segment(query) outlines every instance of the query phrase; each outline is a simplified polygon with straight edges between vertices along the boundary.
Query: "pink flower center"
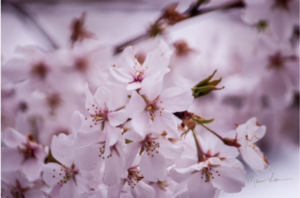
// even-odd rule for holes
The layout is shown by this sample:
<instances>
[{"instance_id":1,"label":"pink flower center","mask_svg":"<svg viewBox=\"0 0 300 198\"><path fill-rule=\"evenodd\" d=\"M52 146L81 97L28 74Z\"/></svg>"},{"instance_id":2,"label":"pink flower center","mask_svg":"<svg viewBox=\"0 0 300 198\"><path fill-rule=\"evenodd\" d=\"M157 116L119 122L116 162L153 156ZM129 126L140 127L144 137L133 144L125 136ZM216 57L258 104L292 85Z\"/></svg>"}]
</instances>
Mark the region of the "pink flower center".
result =
<instances>
[{"instance_id":1,"label":"pink flower center","mask_svg":"<svg viewBox=\"0 0 300 198\"><path fill-rule=\"evenodd\" d=\"M143 175L141 174L139 170L128 170L127 182L130 187L134 189L138 182L143 179Z\"/></svg>"},{"instance_id":2,"label":"pink flower center","mask_svg":"<svg viewBox=\"0 0 300 198\"><path fill-rule=\"evenodd\" d=\"M162 110L163 112L164 108L159 107L158 102L162 103L162 101L159 101L159 96L152 101L149 101L146 96L142 95L143 99L145 100L146 104L145 110L148 111L150 116L153 121L156 116L156 112L159 111L159 113L160 117L162 114Z\"/></svg>"},{"instance_id":3,"label":"pink flower center","mask_svg":"<svg viewBox=\"0 0 300 198\"><path fill-rule=\"evenodd\" d=\"M101 130L104 130L105 125L105 121L108 121L108 113L110 112L106 106L104 109L102 109L97 106L93 104L92 106L94 109L94 113L90 113L91 109L87 109L87 110L90 114L90 116L92 119L93 124L96 126L98 123L101 124ZM92 126L94 125L90 125L90 128L94 127ZM86 120L89 118L85 118Z\"/></svg>"},{"instance_id":4,"label":"pink flower center","mask_svg":"<svg viewBox=\"0 0 300 198\"><path fill-rule=\"evenodd\" d=\"M60 170L53 169L54 175L53 173L53 178L56 178L58 176L60 178L61 178L57 183L57 184L62 186L67 183L70 179L73 179L75 183L76 182L76 178L75 178L78 173L79 175L79 170L76 168L74 164L71 164L73 165L69 168L64 165L61 166Z\"/></svg>"},{"instance_id":5,"label":"pink flower center","mask_svg":"<svg viewBox=\"0 0 300 198\"><path fill-rule=\"evenodd\" d=\"M147 154L148 155L154 157L154 155L158 154L159 152L159 150L158 150L160 146L161 145L157 142L148 140L143 144L143 149Z\"/></svg>"},{"instance_id":6,"label":"pink flower center","mask_svg":"<svg viewBox=\"0 0 300 198\"><path fill-rule=\"evenodd\" d=\"M35 152L37 148L37 145L30 144L28 141L27 143L23 143L21 147L18 147L19 151L24 157L25 161L26 160L30 158L35 158L36 156L35 157Z\"/></svg>"},{"instance_id":7,"label":"pink flower center","mask_svg":"<svg viewBox=\"0 0 300 198\"><path fill-rule=\"evenodd\" d=\"M222 175L219 172L219 171L214 170L212 166L213 165L209 165L209 166L202 169L201 172L201 179L203 179L206 181L204 182L209 182L210 180L215 178L216 176L220 177Z\"/></svg>"}]
</instances>

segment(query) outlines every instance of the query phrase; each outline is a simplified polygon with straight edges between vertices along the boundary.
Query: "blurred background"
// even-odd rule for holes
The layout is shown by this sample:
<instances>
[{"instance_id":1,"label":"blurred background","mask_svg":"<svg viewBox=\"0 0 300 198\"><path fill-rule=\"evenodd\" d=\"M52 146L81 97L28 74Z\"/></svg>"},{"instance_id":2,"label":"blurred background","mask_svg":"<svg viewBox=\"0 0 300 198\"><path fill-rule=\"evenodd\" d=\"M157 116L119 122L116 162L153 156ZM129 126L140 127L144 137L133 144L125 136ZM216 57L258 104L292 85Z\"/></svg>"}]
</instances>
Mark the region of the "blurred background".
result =
<instances>
[{"instance_id":1,"label":"blurred background","mask_svg":"<svg viewBox=\"0 0 300 198\"><path fill-rule=\"evenodd\" d=\"M224 194L220 197L266 198L264 197L280 198L284 197L291 198L299 197L299 89L291 89L289 102L279 100L278 105L270 105L262 89L262 84L266 77L259 74L250 75L244 68L253 57L253 43L257 42L257 31L242 18L243 9L233 9L225 11L216 11L187 20L169 28L163 37L171 43L181 40L186 41L190 47L196 51L199 62L199 80L211 74L214 70L218 69L217 77L223 77L221 85L226 88L197 100L194 110L200 115L206 118L215 118L215 122L209 126L222 134L233 129L235 123L243 123L253 116L257 117L260 123L267 126L267 134L259 143L259 147L265 152L268 157L271 167L264 173L257 175L249 169L247 185L239 194ZM117 0L108 1L86 0L12 0L10 1L2 1L1 11L1 25L2 29L1 48L2 66L14 56L14 52L17 46L35 45L47 50L52 50L65 47L69 44L71 35L70 26L73 19L86 12L87 16L85 23L86 29L93 33L99 43L111 46L115 46L146 31L150 24L158 17L165 6L178 1L167 0L163 1L155 0L129 0L125 1ZM281 179L289 179L284 181L272 182L265 182L254 185L252 178L263 180L272 176ZM298 56L299 34L299 22L292 36L297 46L294 53ZM178 10L186 10L193 1L189 0L181 0L178 6ZM217 5L227 1L221 1L214 0L209 5ZM282 89L276 83L270 85L275 89ZM296 65L299 77L299 61ZM284 91L279 90L281 95L287 94ZM6 105L2 103L2 112ZM7 127L13 124L5 123Z\"/></svg>"}]
</instances>

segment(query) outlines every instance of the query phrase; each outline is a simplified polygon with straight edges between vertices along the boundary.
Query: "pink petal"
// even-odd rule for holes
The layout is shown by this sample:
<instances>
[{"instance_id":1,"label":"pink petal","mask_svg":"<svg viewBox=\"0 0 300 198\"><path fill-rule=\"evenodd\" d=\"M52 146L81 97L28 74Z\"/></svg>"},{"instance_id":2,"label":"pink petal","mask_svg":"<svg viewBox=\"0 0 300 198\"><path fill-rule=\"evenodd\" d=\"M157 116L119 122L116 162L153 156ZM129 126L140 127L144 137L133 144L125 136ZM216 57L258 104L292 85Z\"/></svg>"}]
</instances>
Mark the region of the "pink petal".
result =
<instances>
[{"instance_id":1,"label":"pink petal","mask_svg":"<svg viewBox=\"0 0 300 198\"><path fill-rule=\"evenodd\" d=\"M162 138L156 141L160 143L159 151L166 159L170 159L174 160L179 159L183 151L183 148L181 147L177 147L172 144L168 139Z\"/></svg>"},{"instance_id":2,"label":"pink petal","mask_svg":"<svg viewBox=\"0 0 300 198\"><path fill-rule=\"evenodd\" d=\"M54 163L48 163L43 167L43 171L42 176L43 179L47 185L52 187L53 186L57 184L65 175L64 174L60 175L59 173L61 173L60 171L62 167L61 166L61 165Z\"/></svg>"},{"instance_id":3,"label":"pink petal","mask_svg":"<svg viewBox=\"0 0 300 198\"><path fill-rule=\"evenodd\" d=\"M84 132L80 132L77 134L77 138L74 140L76 141L75 145L80 145L80 147L83 147L98 143L99 142L104 142L106 137L105 138L105 134L98 131L94 132L90 132L86 133Z\"/></svg>"},{"instance_id":4,"label":"pink petal","mask_svg":"<svg viewBox=\"0 0 300 198\"><path fill-rule=\"evenodd\" d=\"M156 116L153 121L155 129L157 129L162 132L165 131L172 137L176 138L177 136L178 138L178 126L176 118L173 114L166 111L162 111L162 113L160 114L157 113Z\"/></svg>"},{"instance_id":5,"label":"pink petal","mask_svg":"<svg viewBox=\"0 0 300 198\"><path fill-rule=\"evenodd\" d=\"M139 198L137 197L146 198L154 198L155 196L155 190L149 185L142 181L139 181L135 187L134 188L130 187L130 190L133 196Z\"/></svg>"},{"instance_id":6,"label":"pink petal","mask_svg":"<svg viewBox=\"0 0 300 198\"><path fill-rule=\"evenodd\" d=\"M205 179L201 179L201 172L197 172L192 175L188 181L188 187L187 185L188 190L189 198L215 198L218 194L218 190L213 186L211 182L205 182Z\"/></svg>"},{"instance_id":7,"label":"pink petal","mask_svg":"<svg viewBox=\"0 0 300 198\"><path fill-rule=\"evenodd\" d=\"M163 79L161 75L153 75L155 76L148 77L143 80L142 83L141 88L142 86L141 93L145 95L149 101L153 101L155 99L160 95L163 83Z\"/></svg>"},{"instance_id":8,"label":"pink petal","mask_svg":"<svg viewBox=\"0 0 300 198\"><path fill-rule=\"evenodd\" d=\"M134 81L133 74L127 73L129 72L124 69L125 68L112 67L110 69L109 67L110 72L115 79L119 81L124 83L128 83Z\"/></svg>"},{"instance_id":9,"label":"pink petal","mask_svg":"<svg viewBox=\"0 0 300 198\"><path fill-rule=\"evenodd\" d=\"M75 151L75 140L76 140L74 135L70 135L60 134L57 136L53 136L51 144L51 151L54 158L63 164L69 167L70 166L72 165L74 159Z\"/></svg>"},{"instance_id":10,"label":"pink petal","mask_svg":"<svg viewBox=\"0 0 300 198\"><path fill-rule=\"evenodd\" d=\"M90 91L87 83L86 83L84 88L86 99L85 106L86 110L91 110L89 111L93 112L95 103L94 98Z\"/></svg>"},{"instance_id":11,"label":"pink petal","mask_svg":"<svg viewBox=\"0 0 300 198\"><path fill-rule=\"evenodd\" d=\"M269 166L268 161L267 161L265 156L261 151L256 145L248 145L244 147L240 147L240 152L244 160L254 171L259 173L260 172L265 171Z\"/></svg>"},{"instance_id":12,"label":"pink petal","mask_svg":"<svg viewBox=\"0 0 300 198\"><path fill-rule=\"evenodd\" d=\"M133 92L130 99L128 104L126 106L126 110L129 116L130 115L132 117L139 114L144 111L144 110L146 106L146 104L144 100L140 95L135 92Z\"/></svg>"},{"instance_id":13,"label":"pink petal","mask_svg":"<svg viewBox=\"0 0 300 198\"><path fill-rule=\"evenodd\" d=\"M214 186L228 193L233 193L240 192L241 190L245 185L245 178L246 172L242 164L242 163L235 159L229 159L224 161L223 163L220 159L219 162L220 166L213 168L214 171L218 171L218 173L213 172L213 175L211 175L215 178L211 180Z\"/></svg>"},{"instance_id":14,"label":"pink petal","mask_svg":"<svg viewBox=\"0 0 300 198\"><path fill-rule=\"evenodd\" d=\"M122 53L119 61L122 68L124 68L127 72L131 73L132 72L133 74L134 70L133 67L137 65L138 66L140 66L138 62L135 57L136 53L134 50L135 49L131 46L127 47L126 47Z\"/></svg>"},{"instance_id":15,"label":"pink petal","mask_svg":"<svg viewBox=\"0 0 300 198\"><path fill-rule=\"evenodd\" d=\"M149 156L148 154L145 150L141 157L140 166L141 173L143 174L144 178L148 180L153 182L157 182L158 180L162 181L165 179L166 175L166 163L165 159L162 154L158 152L159 153L150 152Z\"/></svg>"},{"instance_id":16,"label":"pink petal","mask_svg":"<svg viewBox=\"0 0 300 198\"><path fill-rule=\"evenodd\" d=\"M131 82L133 83L129 83L126 88L128 90L135 90L141 88L141 83L139 82Z\"/></svg>"},{"instance_id":17,"label":"pink petal","mask_svg":"<svg viewBox=\"0 0 300 198\"><path fill-rule=\"evenodd\" d=\"M124 123L129 117L128 113L124 110L118 110L120 111L110 112L108 115L109 123L113 126L117 126Z\"/></svg>"},{"instance_id":18,"label":"pink petal","mask_svg":"<svg viewBox=\"0 0 300 198\"><path fill-rule=\"evenodd\" d=\"M104 159L103 158L105 157L99 150L101 146L104 151L104 146L103 148L101 144L94 144L94 145L83 147L85 148L78 149L75 155L75 164L81 169L90 171L100 167Z\"/></svg>"},{"instance_id":19,"label":"pink petal","mask_svg":"<svg viewBox=\"0 0 300 198\"><path fill-rule=\"evenodd\" d=\"M24 136L20 133L12 128L9 128L4 131L2 139L5 145L9 147L15 148L19 146L27 141L25 136Z\"/></svg>"},{"instance_id":20,"label":"pink petal","mask_svg":"<svg viewBox=\"0 0 300 198\"><path fill-rule=\"evenodd\" d=\"M34 181L40 177L43 166L43 162L44 161L40 162L36 159L27 159L22 166L22 172L25 174L29 181Z\"/></svg>"},{"instance_id":21,"label":"pink petal","mask_svg":"<svg viewBox=\"0 0 300 198\"><path fill-rule=\"evenodd\" d=\"M114 127L108 124L105 126L106 138L106 142L108 142L108 145L111 146L115 144L118 140L122 132L123 131L119 128Z\"/></svg>"},{"instance_id":22,"label":"pink petal","mask_svg":"<svg viewBox=\"0 0 300 198\"><path fill-rule=\"evenodd\" d=\"M161 49L157 49L153 51L148 53L144 63L143 64L143 68L144 68L148 67L146 71L146 75L149 76L161 71L163 69L168 67L169 63L169 58L166 52L165 54Z\"/></svg>"},{"instance_id":23,"label":"pink petal","mask_svg":"<svg viewBox=\"0 0 300 198\"><path fill-rule=\"evenodd\" d=\"M80 112L76 111L75 111L72 116L71 121L71 126L72 132L76 134L79 130L81 127L82 123L84 119L84 117Z\"/></svg>"},{"instance_id":24,"label":"pink petal","mask_svg":"<svg viewBox=\"0 0 300 198\"><path fill-rule=\"evenodd\" d=\"M133 142L129 144L126 146L126 150L125 154L126 152L125 163L125 169L127 169L131 167L134 161L137 156L137 155L141 148L141 143L139 142Z\"/></svg>"},{"instance_id":25,"label":"pink petal","mask_svg":"<svg viewBox=\"0 0 300 198\"><path fill-rule=\"evenodd\" d=\"M27 197L30 198L28 197L33 198L46 198L46 196L43 192L43 191L36 189L31 189L27 191L24 193L24 196L27 198Z\"/></svg>"},{"instance_id":26,"label":"pink petal","mask_svg":"<svg viewBox=\"0 0 300 198\"><path fill-rule=\"evenodd\" d=\"M144 135L146 131L146 129L148 129L150 122L150 117L148 113L149 112L144 111L138 115L135 115L132 119L131 123L133 128L136 132L142 136L144 136Z\"/></svg>"},{"instance_id":27,"label":"pink petal","mask_svg":"<svg viewBox=\"0 0 300 198\"><path fill-rule=\"evenodd\" d=\"M107 105L107 107L110 107L111 98L110 97L110 92L104 87L99 87L96 92L94 98L94 99L99 107L104 108L105 108L105 105Z\"/></svg>"},{"instance_id":28,"label":"pink petal","mask_svg":"<svg viewBox=\"0 0 300 198\"><path fill-rule=\"evenodd\" d=\"M13 148L3 148L5 147L1 148L1 170L4 171L14 171L18 170L21 166L22 163L24 159L24 156L20 154L20 153L17 149Z\"/></svg>"},{"instance_id":29,"label":"pink petal","mask_svg":"<svg viewBox=\"0 0 300 198\"><path fill-rule=\"evenodd\" d=\"M164 102L159 106L171 112L178 112L187 110L193 101L192 91L189 89L183 89L178 87L175 87L167 89L166 90L162 92L160 96L160 100Z\"/></svg>"},{"instance_id":30,"label":"pink petal","mask_svg":"<svg viewBox=\"0 0 300 198\"><path fill-rule=\"evenodd\" d=\"M108 186L118 184L120 181L121 176L124 170L124 162L121 155L114 149L113 149L111 153L111 157L105 159L105 168L103 180L104 180L105 184L110 185Z\"/></svg>"}]
</instances>

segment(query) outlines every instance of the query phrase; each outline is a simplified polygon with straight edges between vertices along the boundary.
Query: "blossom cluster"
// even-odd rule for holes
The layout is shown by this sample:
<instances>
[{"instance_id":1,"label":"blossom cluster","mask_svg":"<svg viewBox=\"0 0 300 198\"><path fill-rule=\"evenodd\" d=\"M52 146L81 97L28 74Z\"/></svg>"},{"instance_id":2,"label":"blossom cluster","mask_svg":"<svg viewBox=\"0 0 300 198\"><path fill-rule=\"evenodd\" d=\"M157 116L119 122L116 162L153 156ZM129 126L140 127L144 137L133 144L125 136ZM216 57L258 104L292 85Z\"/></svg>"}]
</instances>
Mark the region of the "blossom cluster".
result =
<instances>
[{"instance_id":1,"label":"blossom cluster","mask_svg":"<svg viewBox=\"0 0 300 198\"><path fill-rule=\"evenodd\" d=\"M6 129L3 134L2 162L3 184L2 193L10 195L22 194L26 197L28 193L33 193L37 197L48 194L52 197L117 197L121 196L144 197L198 197L200 193L205 197L214 197L222 190L226 192L239 192L244 185L245 171L243 164L236 158L240 153L248 164L256 171L263 171L269 166L265 156L254 143L263 137L267 127L259 125L255 118L250 119L246 124L240 125L233 131L234 138L223 138L210 133L204 134L197 132L200 125L206 127L206 120L198 115L191 112L190 107L194 100L192 89L173 85L165 85L167 74L171 72L169 66L172 54L161 47L156 48L148 53L144 61L138 62L137 53L133 47L128 47L123 52L117 63L107 68L111 79L120 82L123 86L123 94L105 86L98 87L95 92L91 93L88 83L84 84L85 104L83 110L74 112L71 119L71 132L58 134L53 136L49 147L42 145L30 134L25 135L12 128ZM26 130L21 117L19 122L18 130L22 131ZM36 68L32 68L30 75L35 75ZM125 100L119 100L122 94L126 95Z\"/></svg>"},{"instance_id":2,"label":"blossom cluster","mask_svg":"<svg viewBox=\"0 0 300 198\"><path fill-rule=\"evenodd\" d=\"M92 34L83 29L84 16L71 27L76 28L71 37L72 43L71 47L50 51L46 51L34 46L18 47L15 56L2 67L2 105L1 190L1 197L47 198L93 198L97 197L106 198L128 197L163 198L167 197L186 198L212 198L219 197L221 192L230 193L240 192L245 185L246 171L245 164L257 173L267 170L270 165L266 156L256 144L266 133L266 128L254 116L244 123L233 125L233 121L231 130L215 132L212 128L215 119L207 119L199 113L199 109L212 104L199 100L211 94L226 92L221 85L222 78L215 80L216 71L210 73L200 67L199 53L182 40L171 43L163 36L147 40L143 45L127 46L117 58L112 47L99 44L93 38ZM289 42L295 22L293 1L269 5L270 2L246 1L246 9L242 17L255 31L255 41L252 48L253 52L240 70L250 75L257 75L260 79L254 83L263 85L251 92L245 110L254 109L250 102L267 98L261 106L267 106L284 108L292 104L295 93L299 88L298 56L294 46ZM175 11L176 5L159 22L168 21L169 26L186 19ZM283 22L278 20L278 14L280 19L288 19ZM175 18L169 17L173 14L177 14ZM281 28L283 24L288 28Z\"/></svg>"}]
</instances>

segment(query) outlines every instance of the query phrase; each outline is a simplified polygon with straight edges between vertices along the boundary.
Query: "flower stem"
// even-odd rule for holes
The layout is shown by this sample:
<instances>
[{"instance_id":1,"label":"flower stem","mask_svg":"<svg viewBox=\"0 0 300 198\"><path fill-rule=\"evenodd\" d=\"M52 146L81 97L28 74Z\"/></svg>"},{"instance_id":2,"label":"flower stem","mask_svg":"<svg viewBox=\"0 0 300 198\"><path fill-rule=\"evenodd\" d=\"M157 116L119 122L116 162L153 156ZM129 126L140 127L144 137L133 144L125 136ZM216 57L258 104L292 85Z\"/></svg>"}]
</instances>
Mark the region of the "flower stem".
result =
<instances>
[{"instance_id":1,"label":"flower stem","mask_svg":"<svg viewBox=\"0 0 300 198\"><path fill-rule=\"evenodd\" d=\"M239 147L241 146L237 141L236 139L227 138L223 138L217 133L208 127L203 124L199 124L210 132L214 134L216 136L225 144L229 146L233 146L238 148Z\"/></svg>"},{"instance_id":2,"label":"flower stem","mask_svg":"<svg viewBox=\"0 0 300 198\"><path fill-rule=\"evenodd\" d=\"M212 133L216 136L221 140L223 141L223 138L217 133L208 127L203 124L200 124L200 125Z\"/></svg>"},{"instance_id":3,"label":"flower stem","mask_svg":"<svg viewBox=\"0 0 300 198\"><path fill-rule=\"evenodd\" d=\"M196 134L195 130L193 129L192 131L196 146L197 152L198 162L201 162L206 160L206 157L200 145L197 137Z\"/></svg>"}]
</instances>

